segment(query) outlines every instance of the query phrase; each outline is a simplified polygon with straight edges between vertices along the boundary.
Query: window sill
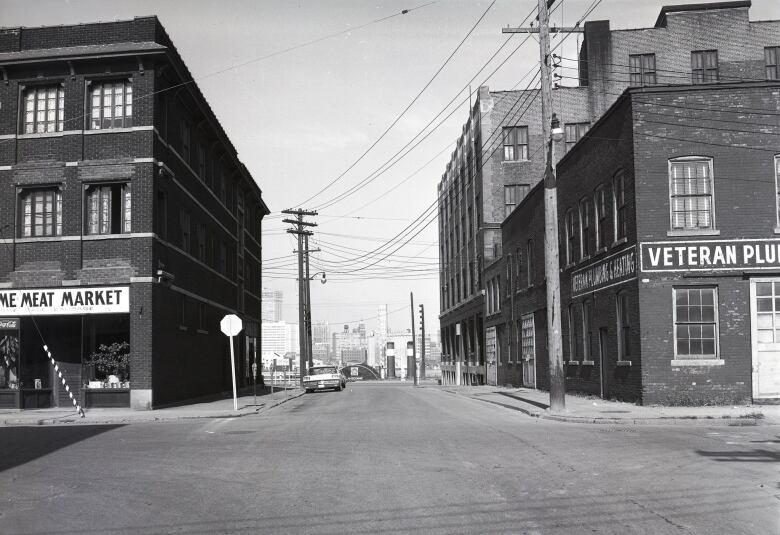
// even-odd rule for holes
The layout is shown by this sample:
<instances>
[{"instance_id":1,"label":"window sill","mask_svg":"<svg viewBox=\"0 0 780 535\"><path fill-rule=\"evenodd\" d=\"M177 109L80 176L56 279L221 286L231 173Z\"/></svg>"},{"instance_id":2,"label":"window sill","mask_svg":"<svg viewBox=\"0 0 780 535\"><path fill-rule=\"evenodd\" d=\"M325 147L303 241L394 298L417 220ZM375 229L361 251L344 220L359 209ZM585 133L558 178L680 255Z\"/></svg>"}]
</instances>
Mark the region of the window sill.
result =
<instances>
[{"instance_id":1,"label":"window sill","mask_svg":"<svg viewBox=\"0 0 780 535\"><path fill-rule=\"evenodd\" d=\"M73 131L64 131L52 132L36 133L32 133L18 134L16 139L33 139L40 138L61 137L67 134L79 134L83 131L77 130Z\"/></svg>"},{"instance_id":2,"label":"window sill","mask_svg":"<svg viewBox=\"0 0 780 535\"><path fill-rule=\"evenodd\" d=\"M570 360L565 363L573 366L580 365L580 362L578 361Z\"/></svg>"},{"instance_id":3,"label":"window sill","mask_svg":"<svg viewBox=\"0 0 780 535\"><path fill-rule=\"evenodd\" d=\"M725 361L722 359L675 359L671 360L671 366L720 366L725 365Z\"/></svg>"},{"instance_id":4,"label":"window sill","mask_svg":"<svg viewBox=\"0 0 780 535\"><path fill-rule=\"evenodd\" d=\"M588 260L593 256L589 254L588 255L582 256L580 257L579 262L584 262Z\"/></svg>"},{"instance_id":5,"label":"window sill","mask_svg":"<svg viewBox=\"0 0 780 535\"><path fill-rule=\"evenodd\" d=\"M611 246L613 248L623 244L627 243L628 239L627 237L623 237L613 242Z\"/></svg>"},{"instance_id":6,"label":"window sill","mask_svg":"<svg viewBox=\"0 0 780 535\"><path fill-rule=\"evenodd\" d=\"M720 236L720 230L714 229L679 229L677 230L670 230L666 232L667 237L674 237L697 236Z\"/></svg>"},{"instance_id":7,"label":"window sill","mask_svg":"<svg viewBox=\"0 0 780 535\"><path fill-rule=\"evenodd\" d=\"M581 363L581 365L586 366L594 366L595 364L595 362L591 360L583 360Z\"/></svg>"},{"instance_id":8,"label":"window sill","mask_svg":"<svg viewBox=\"0 0 780 535\"><path fill-rule=\"evenodd\" d=\"M780 227L776 227L774 230L774 234L780 234Z\"/></svg>"},{"instance_id":9,"label":"window sill","mask_svg":"<svg viewBox=\"0 0 780 535\"><path fill-rule=\"evenodd\" d=\"M92 129L83 130L84 135L109 134L128 133L134 131L134 127L122 127L118 128Z\"/></svg>"},{"instance_id":10,"label":"window sill","mask_svg":"<svg viewBox=\"0 0 780 535\"><path fill-rule=\"evenodd\" d=\"M210 333L206 330L202 329L197 329L196 333L197 332L199 334L203 334L207 335Z\"/></svg>"},{"instance_id":11,"label":"window sill","mask_svg":"<svg viewBox=\"0 0 780 535\"><path fill-rule=\"evenodd\" d=\"M524 163L528 163L532 160L526 159L520 159L518 160L502 160L501 163L504 164L513 164Z\"/></svg>"},{"instance_id":12,"label":"window sill","mask_svg":"<svg viewBox=\"0 0 780 535\"><path fill-rule=\"evenodd\" d=\"M181 325L179 325L178 329L181 331L186 331L189 329L185 326Z\"/></svg>"},{"instance_id":13,"label":"window sill","mask_svg":"<svg viewBox=\"0 0 780 535\"><path fill-rule=\"evenodd\" d=\"M595 250L594 255L594 256L598 255L607 251L607 247L605 246Z\"/></svg>"},{"instance_id":14,"label":"window sill","mask_svg":"<svg viewBox=\"0 0 780 535\"><path fill-rule=\"evenodd\" d=\"M625 366L629 367L632 366L632 361L626 360L618 360L616 363L617 366L621 367Z\"/></svg>"},{"instance_id":15,"label":"window sill","mask_svg":"<svg viewBox=\"0 0 780 535\"><path fill-rule=\"evenodd\" d=\"M131 233L121 233L119 234L103 234L85 235L81 238L85 241L103 240L118 239L127 239L131 238Z\"/></svg>"}]
</instances>

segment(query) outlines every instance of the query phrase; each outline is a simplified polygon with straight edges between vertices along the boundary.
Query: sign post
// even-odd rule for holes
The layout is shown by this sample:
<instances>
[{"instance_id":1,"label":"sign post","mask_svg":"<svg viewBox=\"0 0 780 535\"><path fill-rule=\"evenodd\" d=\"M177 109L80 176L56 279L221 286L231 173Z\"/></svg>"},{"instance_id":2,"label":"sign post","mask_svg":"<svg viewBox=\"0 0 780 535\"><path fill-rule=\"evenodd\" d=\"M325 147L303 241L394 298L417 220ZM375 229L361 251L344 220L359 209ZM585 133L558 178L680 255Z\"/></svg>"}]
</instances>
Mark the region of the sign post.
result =
<instances>
[{"instance_id":1,"label":"sign post","mask_svg":"<svg viewBox=\"0 0 780 535\"><path fill-rule=\"evenodd\" d=\"M237 400L236 375L235 372L235 359L233 337L240 333L243 328L242 320L237 316L233 314L225 315L220 324L221 331L229 338L230 346L231 368L231 372L233 391L234 411L238 411Z\"/></svg>"}]
</instances>

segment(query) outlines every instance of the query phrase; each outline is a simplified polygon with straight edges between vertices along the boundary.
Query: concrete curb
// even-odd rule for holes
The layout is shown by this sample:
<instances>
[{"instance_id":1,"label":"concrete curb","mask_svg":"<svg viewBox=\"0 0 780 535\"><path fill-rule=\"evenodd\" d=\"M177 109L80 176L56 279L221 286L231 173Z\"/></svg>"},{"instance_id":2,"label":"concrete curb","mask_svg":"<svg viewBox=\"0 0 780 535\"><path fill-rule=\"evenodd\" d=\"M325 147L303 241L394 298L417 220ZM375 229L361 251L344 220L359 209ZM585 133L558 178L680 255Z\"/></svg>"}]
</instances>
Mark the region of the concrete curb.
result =
<instances>
[{"instance_id":1,"label":"concrete curb","mask_svg":"<svg viewBox=\"0 0 780 535\"><path fill-rule=\"evenodd\" d=\"M476 396L443 390L454 395L461 395L470 399L496 405L525 414L538 419L568 423L573 423L603 425L700 425L715 426L732 426L736 427L747 426L756 426L763 421L764 415L758 411L755 416L743 417L722 416L718 417L708 416L704 417L692 416L664 416L647 418L630 417L626 418L584 416L573 416L557 414L551 414L544 411L536 410L482 398Z\"/></svg>"},{"instance_id":2,"label":"concrete curb","mask_svg":"<svg viewBox=\"0 0 780 535\"><path fill-rule=\"evenodd\" d=\"M257 406L255 410L241 411L228 411L204 413L167 414L163 415L157 414L153 411L144 412L139 411L131 416L114 416L108 415L90 416L88 411L86 418L80 418L77 413L55 418L28 419L22 418L6 418L0 422L0 426L38 426L71 424L75 425L112 424L122 424L145 423L201 419L238 418L258 414L266 410L271 409L303 395L303 391L292 393L286 398L277 400L267 405Z\"/></svg>"}]
</instances>

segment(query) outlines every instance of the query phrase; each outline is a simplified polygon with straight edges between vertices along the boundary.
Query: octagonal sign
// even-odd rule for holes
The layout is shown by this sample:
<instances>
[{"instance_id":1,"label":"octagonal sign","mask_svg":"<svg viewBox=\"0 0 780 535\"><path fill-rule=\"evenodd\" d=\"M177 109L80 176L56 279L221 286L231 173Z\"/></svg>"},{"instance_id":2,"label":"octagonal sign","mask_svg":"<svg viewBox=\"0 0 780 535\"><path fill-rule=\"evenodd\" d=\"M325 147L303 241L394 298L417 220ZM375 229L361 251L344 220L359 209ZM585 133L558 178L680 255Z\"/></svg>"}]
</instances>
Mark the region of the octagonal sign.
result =
<instances>
[{"instance_id":1,"label":"octagonal sign","mask_svg":"<svg viewBox=\"0 0 780 535\"><path fill-rule=\"evenodd\" d=\"M224 335L232 337L236 335L241 332L243 328L243 324L241 319L237 316L233 314L228 314L221 320L220 325L221 330Z\"/></svg>"}]
</instances>

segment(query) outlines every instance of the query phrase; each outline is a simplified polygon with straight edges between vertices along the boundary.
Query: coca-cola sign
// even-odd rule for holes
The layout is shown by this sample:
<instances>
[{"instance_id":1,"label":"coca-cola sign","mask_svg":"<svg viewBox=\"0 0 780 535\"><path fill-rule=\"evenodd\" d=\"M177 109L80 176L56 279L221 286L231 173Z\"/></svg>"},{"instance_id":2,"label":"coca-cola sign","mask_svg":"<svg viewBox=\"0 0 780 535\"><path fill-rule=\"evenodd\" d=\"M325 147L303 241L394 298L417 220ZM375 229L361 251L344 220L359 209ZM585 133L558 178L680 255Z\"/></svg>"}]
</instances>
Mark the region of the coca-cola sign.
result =
<instances>
[{"instance_id":1,"label":"coca-cola sign","mask_svg":"<svg viewBox=\"0 0 780 535\"><path fill-rule=\"evenodd\" d=\"M19 330L19 318L0 318L0 330Z\"/></svg>"}]
</instances>

